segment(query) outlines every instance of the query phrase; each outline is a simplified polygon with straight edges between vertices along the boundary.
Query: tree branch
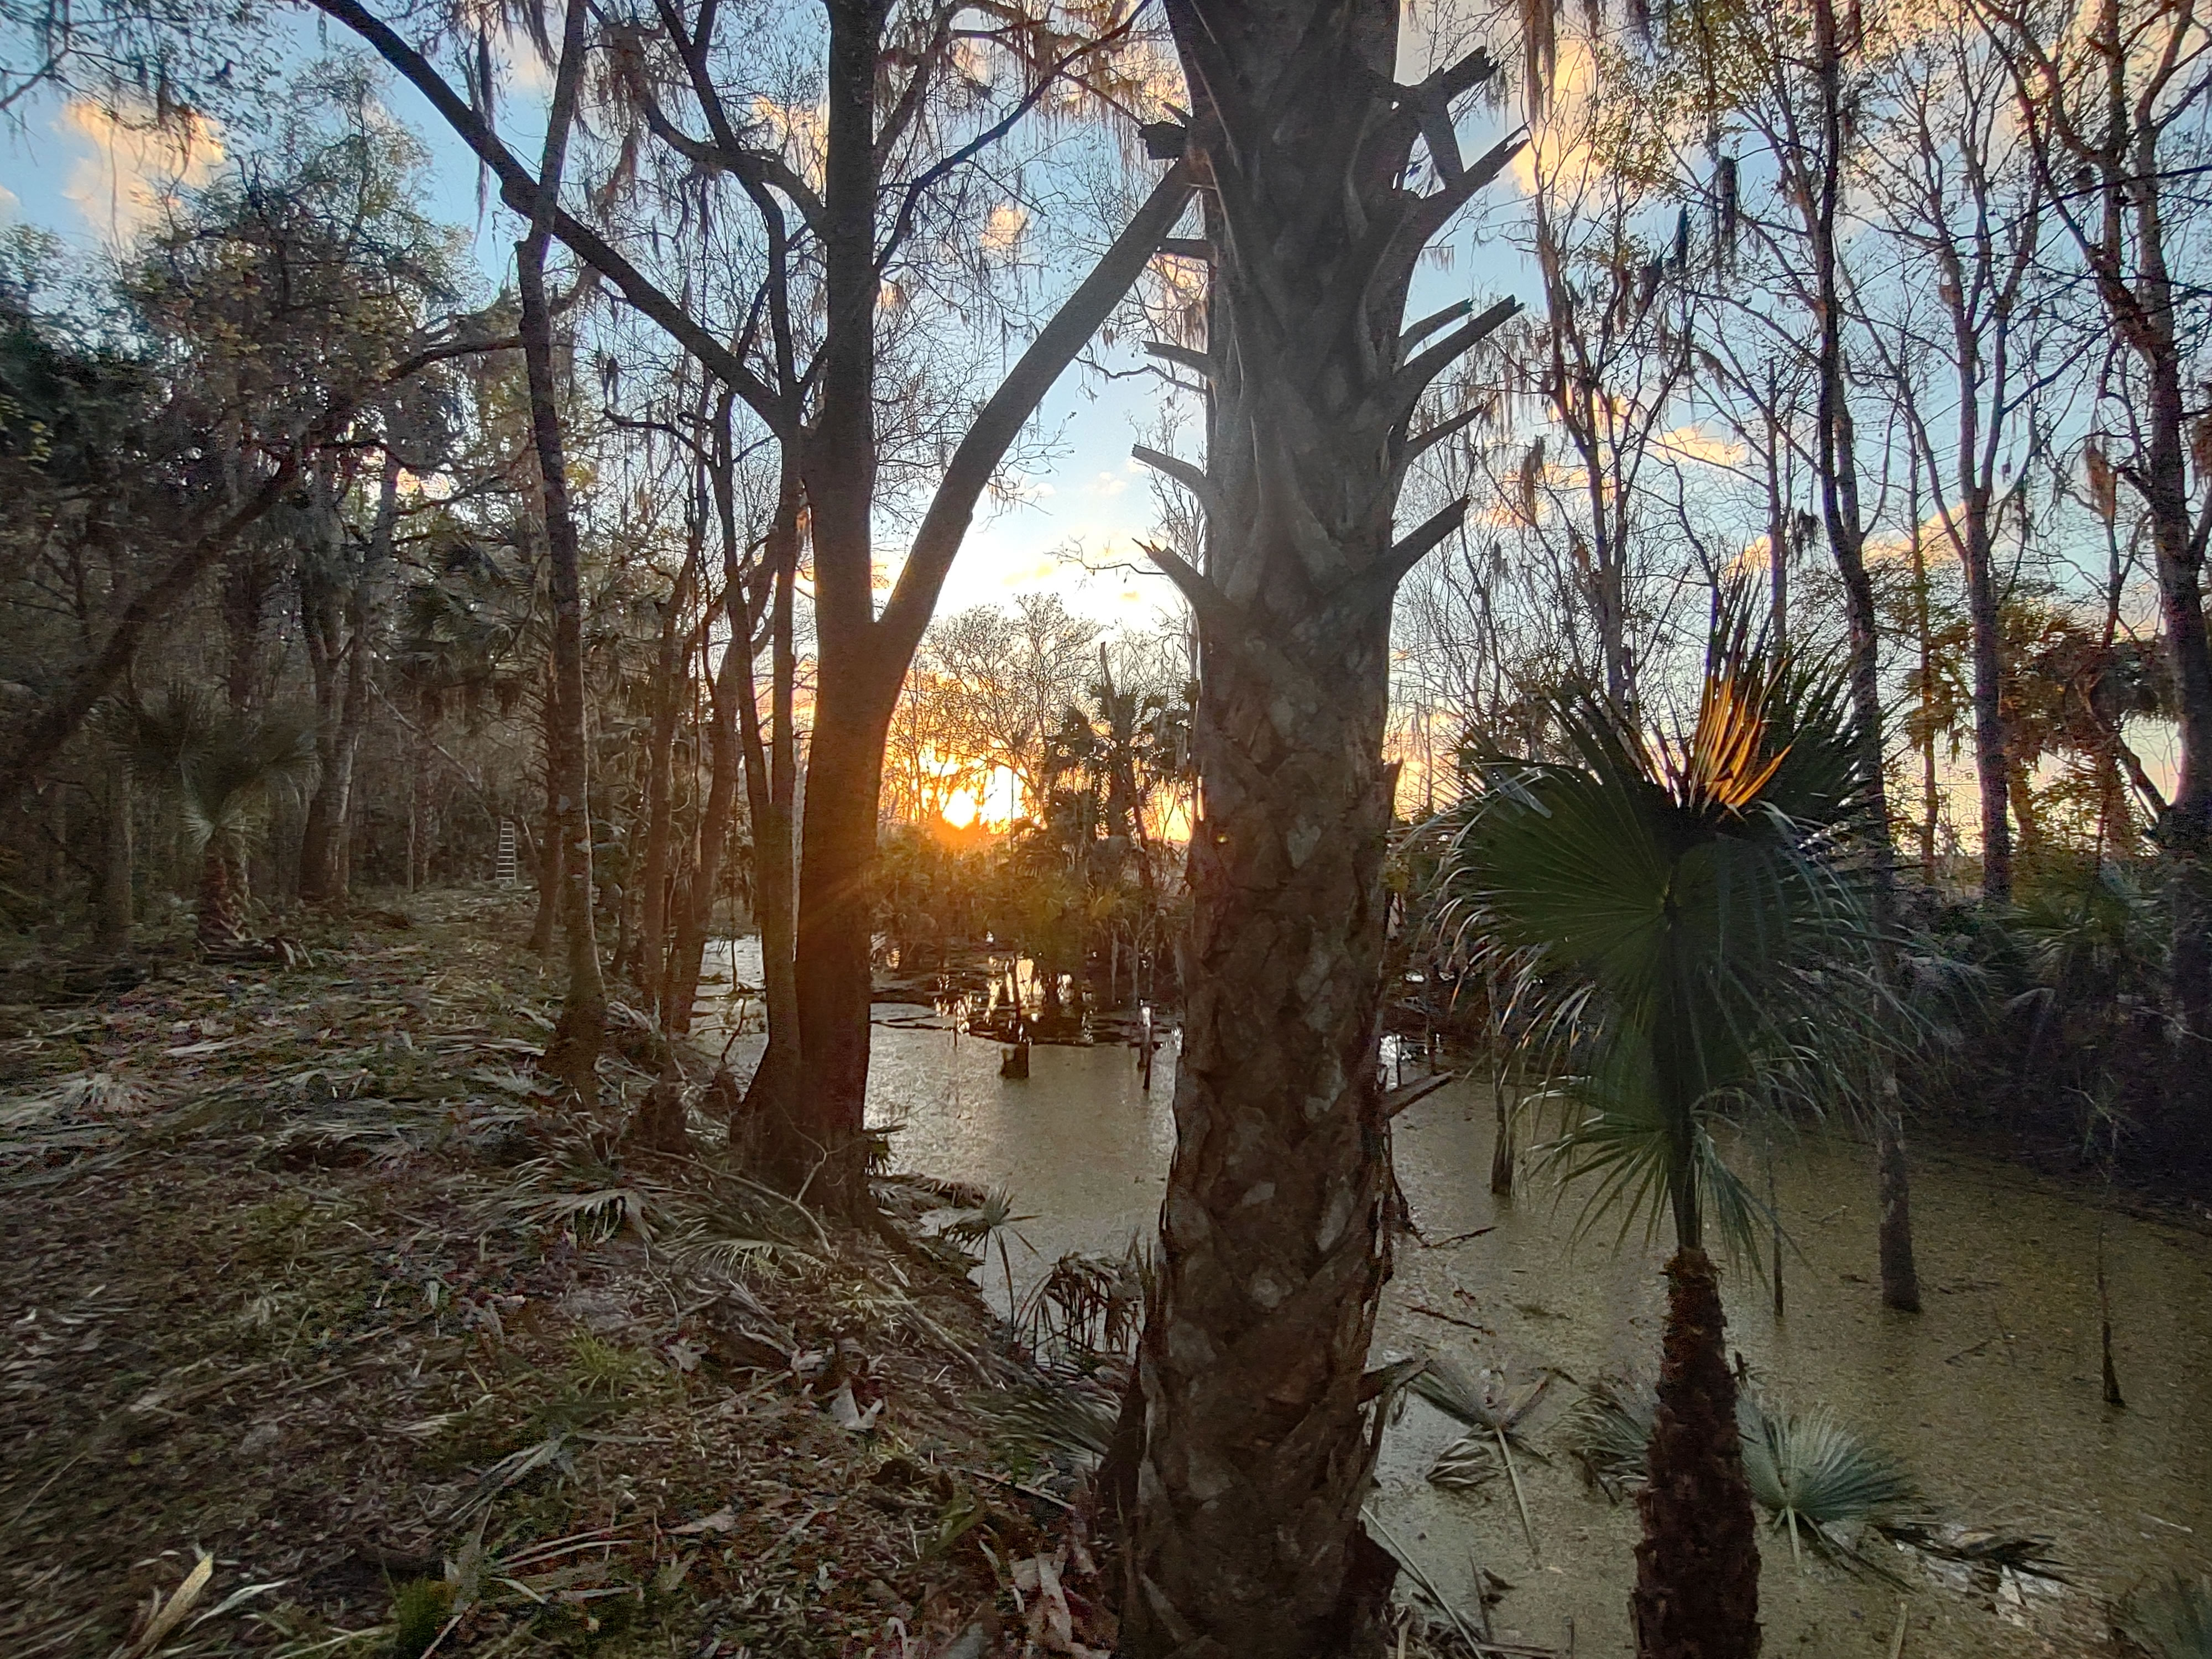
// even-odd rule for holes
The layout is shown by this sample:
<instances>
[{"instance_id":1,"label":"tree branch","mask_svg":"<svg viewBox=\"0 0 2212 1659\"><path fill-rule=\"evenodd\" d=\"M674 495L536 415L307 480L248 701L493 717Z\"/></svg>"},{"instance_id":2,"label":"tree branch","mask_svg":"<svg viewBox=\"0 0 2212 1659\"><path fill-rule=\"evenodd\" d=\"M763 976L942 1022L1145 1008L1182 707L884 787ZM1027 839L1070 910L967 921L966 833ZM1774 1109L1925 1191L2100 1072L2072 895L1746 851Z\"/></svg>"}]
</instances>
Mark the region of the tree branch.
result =
<instances>
[{"instance_id":1,"label":"tree branch","mask_svg":"<svg viewBox=\"0 0 2212 1659\"><path fill-rule=\"evenodd\" d=\"M615 286L632 307L648 318L733 390L771 430L786 438L795 432L795 421L785 401L735 354L694 319L594 231L556 206L552 215L552 234ZM501 200L526 219L535 216L538 194L536 179L477 112L415 49L356 0L312 0L317 8L359 35L427 99L500 183Z\"/></svg>"},{"instance_id":2,"label":"tree branch","mask_svg":"<svg viewBox=\"0 0 2212 1659\"><path fill-rule=\"evenodd\" d=\"M898 663L900 677L934 609L939 593L972 520L975 506L1014 440L1059 376L1118 304L1186 208L1194 189L1186 168L1179 163L1170 170L1084 282L1065 301L984 405L956 449L920 526L881 619L887 647L884 659Z\"/></svg>"},{"instance_id":3,"label":"tree branch","mask_svg":"<svg viewBox=\"0 0 2212 1659\"><path fill-rule=\"evenodd\" d=\"M1132 458L1174 480L1194 495L1210 520L1219 518L1219 498L1204 469L1180 458L1139 445L1132 447Z\"/></svg>"}]
</instances>

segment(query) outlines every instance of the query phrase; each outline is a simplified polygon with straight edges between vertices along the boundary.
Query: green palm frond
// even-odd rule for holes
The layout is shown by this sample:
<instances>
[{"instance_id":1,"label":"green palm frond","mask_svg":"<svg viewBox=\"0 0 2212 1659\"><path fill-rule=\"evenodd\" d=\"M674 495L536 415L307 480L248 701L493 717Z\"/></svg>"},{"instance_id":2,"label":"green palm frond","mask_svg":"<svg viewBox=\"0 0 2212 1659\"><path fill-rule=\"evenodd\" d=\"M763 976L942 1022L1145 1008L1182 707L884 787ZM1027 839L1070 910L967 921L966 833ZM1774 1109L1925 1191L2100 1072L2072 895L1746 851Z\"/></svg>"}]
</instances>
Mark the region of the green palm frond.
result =
<instances>
[{"instance_id":1,"label":"green palm frond","mask_svg":"<svg viewBox=\"0 0 2212 1659\"><path fill-rule=\"evenodd\" d=\"M1022 1223L1035 1219L1034 1214L1015 1214L1010 1194L1005 1188L990 1188L981 1205L960 1212L943 1226L941 1236L969 1249L982 1246L1003 1231L1011 1231Z\"/></svg>"},{"instance_id":2,"label":"green palm frond","mask_svg":"<svg viewBox=\"0 0 2212 1659\"><path fill-rule=\"evenodd\" d=\"M191 844L197 850L216 842L235 844L258 827L275 795L305 781L316 763L313 727L281 712L255 716L221 708L204 691L173 684L151 702L118 707L105 722L136 772L174 798Z\"/></svg>"},{"instance_id":3,"label":"green palm frond","mask_svg":"<svg viewBox=\"0 0 2212 1659\"><path fill-rule=\"evenodd\" d=\"M1745 1474L1754 1499L1769 1512L1773 1528L1789 1533L1794 1557L1802 1536L1835 1554L1856 1559L1856 1533L1893 1516L1913 1498L1913 1487L1899 1464L1869 1440L1842 1424L1825 1407L1798 1412L1782 1407L1765 1407L1741 1395L1739 1412Z\"/></svg>"},{"instance_id":4,"label":"green palm frond","mask_svg":"<svg viewBox=\"0 0 2212 1659\"><path fill-rule=\"evenodd\" d=\"M1803 1412L1764 1403L1747 1392L1739 1393L1736 1411L1744 1472L1754 1501L1767 1512L1773 1528L1789 1533L1794 1557L1806 1541L1847 1566L1879 1571L1881 1565L1859 1549L1859 1537L1869 1529L1893 1529L1925 1548L1932 1529L1905 1516L1916 1491L1900 1465L1881 1448L1819 1406ZM1588 1389L1565 1423L1565 1443L1607 1493L1644 1480L1648 1447L1658 1410L1656 1391L1650 1381L1634 1376L1601 1379Z\"/></svg>"},{"instance_id":5,"label":"green palm frond","mask_svg":"<svg viewBox=\"0 0 2212 1659\"><path fill-rule=\"evenodd\" d=\"M1468 799L1448 818L1437 924L1455 955L1521 1012L1532 1069L1552 1080L1537 1096L1565 1116L1550 1155L1559 1175L1595 1182L1589 1214L1625 1206L1623 1230L1671 1212L1681 1244L1698 1243L1708 1209L1723 1238L1741 1248L1755 1237L1760 1209L1718 1157L1711 1129L1743 1107L1796 1098L1820 1106L1864 1072L1849 1053L1874 1039L1883 996L1856 880L1842 860L1866 794L1840 675L1757 649L1740 621L1717 635L1694 728L1674 741L1650 738L1608 703L1587 696L1560 702L1553 713L1568 760L1488 762Z\"/></svg>"},{"instance_id":6,"label":"green palm frond","mask_svg":"<svg viewBox=\"0 0 2212 1659\"><path fill-rule=\"evenodd\" d=\"M2153 1659L2212 1659L2212 1576L2189 1577L2178 1571L2167 1578L2140 1588L2125 1597L2115 1626L2121 1635Z\"/></svg>"},{"instance_id":7,"label":"green palm frond","mask_svg":"<svg viewBox=\"0 0 2212 1659\"><path fill-rule=\"evenodd\" d=\"M1588 1192L1574 1231L1581 1237L1609 1214L1620 1217L1615 1245L1625 1242L1641 1220L1647 1240L1655 1237L1662 1221L1688 1205L1703 1222L1709 1218L1727 1246L1755 1259L1761 1228L1771 1223L1767 1207L1729 1166L1711 1133L1716 1126L1727 1121L1728 1097L1718 1092L1699 1099L1687 1115L1670 1109L1639 1033L1632 1029L1593 1045L1596 1067L1587 1075L1566 1079L1548 1092L1565 1120L1555 1138L1532 1149L1537 1165L1566 1186L1588 1182Z\"/></svg>"}]
</instances>

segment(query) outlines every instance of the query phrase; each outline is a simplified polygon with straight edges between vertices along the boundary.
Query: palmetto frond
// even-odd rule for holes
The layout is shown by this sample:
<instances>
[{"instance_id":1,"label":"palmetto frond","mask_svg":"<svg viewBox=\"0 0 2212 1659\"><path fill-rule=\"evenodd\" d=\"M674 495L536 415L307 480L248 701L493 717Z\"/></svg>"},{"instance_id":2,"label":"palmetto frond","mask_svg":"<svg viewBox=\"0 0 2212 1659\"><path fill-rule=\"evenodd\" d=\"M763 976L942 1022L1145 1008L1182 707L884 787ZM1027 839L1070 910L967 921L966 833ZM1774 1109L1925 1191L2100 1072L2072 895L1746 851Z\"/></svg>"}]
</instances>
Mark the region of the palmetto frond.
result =
<instances>
[{"instance_id":1,"label":"palmetto frond","mask_svg":"<svg viewBox=\"0 0 2212 1659\"><path fill-rule=\"evenodd\" d=\"M2169 1578L2138 1589L2123 1601L2117 1623L2118 1632L2137 1648L2155 1659L2212 1659L2212 1574L2193 1577L2177 1572Z\"/></svg>"},{"instance_id":2,"label":"palmetto frond","mask_svg":"<svg viewBox=\"0 0 2212 1659\"><path fill-rule=\"evenodd\" d=\"M1739 1408L1744 1471L1754 1499L1769 1512L1774 1528L1788 1532L1796 1555L1801 1534L1836 1553L1856 1558L1853 1535L1858 1528L1895 1516L1913 1496L1913 1486L1902 1469L1887 1453L1820 1407L1801 1412L1760 1405L1744 1396Z\"/></svg>"},{"instance_id":3,"label":"palmetto frond","mask_svg":"<svg viewBox=\"0 0 2212 1659\"><path fill-rule=\"evenodd\" d=\"M1559 1174L1595 1182L1590 1212L1625 1207L1624 1228L1671 1210L1681 1243L1697 1243L1707 1210L1730 1243L1749 1243L1759 1208L1717 1154L1711 1128L1744 1104L1786 1094L1818 1096L1856 1069L1837 1062L1835 1036L1862 1040L1874 1022L1839 1018L1873 994L1876 976L1858 969L1871 942L1854 882L1838 860L1865 797L1839 676L1754 648L1739 627L1718 638L1694 730L1677 742L1650 739L1610 704L1586 696L1559 705L1554 720L1571 760L1492 761L1452 822L1441 876L1440 925L1462 959L1512 994L1553 1085L1538 1097L1566 1120L1548 1155Z\"/></svg>"},{"instance_id":4,"label":"palmetto frond","mask_svg":"<svg viewBox=\"0 0 2212 1659\"><path fill-rule=\"evenodd\" d=\"M174 684L153 702L119 708L108 722L137 772L174 796L190 842L196 850L212 842L236 843L257 825L274 794L302 781L312 770L316 758L311 726L282 713L254 717L222 708L202 691Z\"/></svg>"}]
</instances>

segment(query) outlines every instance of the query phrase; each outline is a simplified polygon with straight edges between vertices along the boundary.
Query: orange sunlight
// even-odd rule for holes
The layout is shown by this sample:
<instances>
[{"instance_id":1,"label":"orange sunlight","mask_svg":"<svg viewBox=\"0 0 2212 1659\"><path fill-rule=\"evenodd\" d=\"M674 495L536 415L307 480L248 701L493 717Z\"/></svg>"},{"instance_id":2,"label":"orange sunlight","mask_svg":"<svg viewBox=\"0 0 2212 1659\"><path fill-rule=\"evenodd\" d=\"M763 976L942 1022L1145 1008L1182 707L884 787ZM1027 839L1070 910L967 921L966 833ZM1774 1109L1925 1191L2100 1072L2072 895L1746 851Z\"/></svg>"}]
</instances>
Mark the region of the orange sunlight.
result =
<instances>
[{"instance_id":1,"label":"orange sunlight","mask_svg":"<svg viewBox=\"0 0 2212 1659\"><path fill-rule=\"evenodd\" d=\"M1021 814L1023 793L1018 779L1010 769L1002 765L990 769L977 786L962 785L949 795L939 811L945 822L954 829L964 830L975 826L994 833L1005 831Z\"/></svg>"}]
</instances>

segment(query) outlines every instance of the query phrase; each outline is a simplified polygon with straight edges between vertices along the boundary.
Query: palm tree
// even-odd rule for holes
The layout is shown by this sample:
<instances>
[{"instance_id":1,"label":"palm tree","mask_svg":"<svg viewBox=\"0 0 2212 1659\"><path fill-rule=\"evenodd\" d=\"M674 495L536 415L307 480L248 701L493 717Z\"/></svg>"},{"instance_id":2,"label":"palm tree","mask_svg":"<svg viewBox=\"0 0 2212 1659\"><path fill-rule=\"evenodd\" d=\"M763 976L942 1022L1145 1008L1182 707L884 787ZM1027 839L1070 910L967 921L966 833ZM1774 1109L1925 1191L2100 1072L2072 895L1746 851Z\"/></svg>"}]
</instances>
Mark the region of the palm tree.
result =
<instances>
[{"instance_id":1,"label":"palm tree","mask_svg":"<svg viewBox=\"0 0 2212 1659\"><path fill-rule=\"evenodd\" d=\"M1740 623L1717 637L1693 730L1678 742L1650 741L1609 702L1585 696L1554 708L1565 760L1489 763L1456 824L1444 871L1446 924L1492 971L1509 965L1547 1013L1555 1085L1569 1121L1546 1158L1562 1176L1595 1182L1590 1210L1624 1209L1623 1226L1671 1216L1674 1236L1656 1419L1650 1439L1633 1611L1640 1655L1730 1659L1758 1650L1758 1556L1708 1229L1753 1255L1759 1205L1723 1160L1713 1132L1731 1108L1820 1073L1812 1059L1852 982L1869 985L1869 933L1856 890L1836 861L1870 793L1856 761L1844 680L1832 671L1806 672L1748 640Z\"/></svg>"},{"instance_id":2,"label":"palm tree","mask_svg":"<svg viewBox=\"0 0 2212 1659\"><path fill-rule=\"evenodd\" d=\"M244 938L248 890L246 859L252 839L264 825L272 799L307 777L316 762L312 727L281 714L256 717L221 709L198 690L173 684L154 703L120 707L114 722L134 771L171 795L179 809L188 846L200 859L197 933L204 949L234 948Z\"/></svg>"}]
</instances>

